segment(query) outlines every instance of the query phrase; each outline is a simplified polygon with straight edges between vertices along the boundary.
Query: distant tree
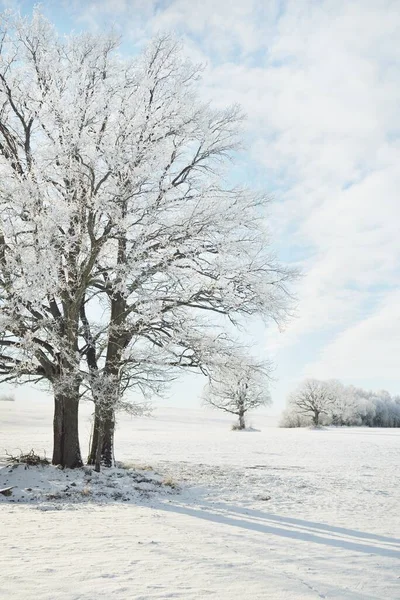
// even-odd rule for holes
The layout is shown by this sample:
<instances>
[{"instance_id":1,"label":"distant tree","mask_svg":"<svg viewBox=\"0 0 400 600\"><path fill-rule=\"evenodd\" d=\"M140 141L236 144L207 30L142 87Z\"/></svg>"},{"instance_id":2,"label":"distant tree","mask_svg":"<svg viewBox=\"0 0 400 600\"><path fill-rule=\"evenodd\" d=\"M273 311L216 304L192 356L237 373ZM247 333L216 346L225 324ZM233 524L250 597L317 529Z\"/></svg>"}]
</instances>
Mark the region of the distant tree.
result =
<instances>
[{"instance_id":1,"label":"distant tree","mask_svg":"<svg viewBox=\"0 0 400 600\"><path fill-rule=\"evenodd\" d=\"M15 397L13 395L9 394L5 394L5 395L0 396L0 402L2 401L7 402L11 402L15 401Z\"/></svg>"},{"instance_id":2,"label":"distant tree","mask_svg":"<svg viewBox=\"0 0 400 600\"><path fill-rule=\"evenodd\" d=\"M287 409L282 414L281 427L303 427L311 422L315 425L320 424L323 418L323 424L341 426L400 427L400 396L391 396L386 390L376 391L365 390L351 385L347 386L336 380L323 381L307 380L293 393L289 396Z\"/></svg>"},{"instance_id":3,"label":"distant tree","mask_svg":"<svg viewBox=\"0 0 400 600\"><path fill-rule=\"evenodd\" d=\"M336 426L342 426L359 425L361 422L357 413L359 402L353 386L346 386L339 381L334 380L327 383L334 393L334 400L330 407L328 418L329 423Z\"/></svg>"},{"instance_id":4,"label":"distant tree","mask_svg":"<svg viewBox=\"0 0 400 600\"><path fill-rule=\"evenodd\" d=\"M246 428L246 416L249 411L260 407L269 405L271 401L268 389L268 369L266 365L244 363L240 364L235 361L233 363L214 372L204 392L204 400L205 404L238 417L238 422L237 429L242 430Z\"/></svg>"},{"instance_id":5,"label":"distant tree","mask_svg":"<svg viewBox=\"0 0 400 600\"><path fill-rule=\"evenodd\" d=\"M331 382L325 382L314 379L308 379L301 383L297 390L292 393L289 398L289 406L301 414L310 416L313 424L317 428L320 424L321 415L328 415L337 398L337 390Z\"/></svg>"},{"instance_id":6,"label":"distant tree","mask_svg":"<svg viewBox=\"0 0 400 600\"><path fill-rule=\"evenodd\" d=\"M356 413L361 424L370 427L400 427L400 398L397 396L391 396L386 390L374 391L370 391L359 388L353 388L357 404Z\"/></svg>"}]
</instances>

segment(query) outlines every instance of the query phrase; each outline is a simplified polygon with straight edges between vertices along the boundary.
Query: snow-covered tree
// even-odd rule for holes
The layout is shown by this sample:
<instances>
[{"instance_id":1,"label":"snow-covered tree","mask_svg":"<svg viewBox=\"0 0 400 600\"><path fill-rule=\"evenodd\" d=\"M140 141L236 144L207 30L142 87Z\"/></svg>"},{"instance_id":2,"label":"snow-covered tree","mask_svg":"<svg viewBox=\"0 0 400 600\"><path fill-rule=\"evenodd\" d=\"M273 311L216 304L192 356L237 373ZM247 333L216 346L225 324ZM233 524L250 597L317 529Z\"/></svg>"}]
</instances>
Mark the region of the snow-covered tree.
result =
<instances>
[{"instance_id":1,"label":"snow-covered tree","mask_svg":"<svg viewBox=\"0 0 400 600\"><path fill-rule=\"evenodd\" d=\"M288 406L283 414L281 423L282 427L300 427L307 426L311 421L315 424L316 407L318 412L317 421L320 422L322 416L324 424L328 425L343 426L400 427L400 397L396 396L392 397L387 391L370 391L350 385L347 386L336 380L331 380L324 382L312 380L312 395L310 391L310 381L304 382L299 391L291 395L288 400Z\"/></svg>"},{"instance_id":2,"label":"snow-covered tree","mask_svg":"<svg viewBox=\"0 0 400 600\"><path fill-rule=\"evenodd\" d=\"M100 204L100 193L106 177L105 167L100 158L102 126L106 111L101 101L110 100L116 93L105 82L109 56L116 44L111 38L92 38L86 35L60 40L52 27L36 11L31 21L3 12L0 22L0 318L2 326L0 368L3 380L36 381L47 380L53 388L55 401L53 462L72 467L82 465L78 435L78 415L79 393L82 376L80 372L79 319L80 308L99 253L113 227ZM97 164L92 173L87 162L93 159Z\"/></svg>"},{"instance_id":3,"label":"snow-covered tree","mask_svg":"<svg viewBox=\"0 0 400 600\"><path fill-rule=\"evenodd\" d=\"M299 387L290 396L288 402L290 407L301 414L310 416L313 424L317 428L320 424L320 419L321 415L328 415L337 398L337 387L334 382L326 382L313 379L307 379L301 383Z\"/></svg>"},{"instance_id":4,"label":"snow-covered tree","mask_svg":"<svg viewBox=\"0 0 400 600\"><path fill-rule=\"evenodd\" d=\"M271 253L268 236L264 228L266 197L242 188L229 188L224 179L223 167L240 142L239 134L242 117L237 107L216 111L199 101L196 85L198 70L182 59L180 46L170 37L160 37L150 44L140 61L136 75L138 83L134 106L129 103L130 119L138 119L138 127L128 129L124 118L118 119L119 139L129 140L130 150L124 161L122 198L116 203L114 217L119 226L117 239L99 257L100 271L106 274L95 286L96 291L109 296L109 328L103 332L108 340L103 345L104 373L113 379L114 399L103 395L103 426L97 414L91 456L92 461L97 441L96 430L103 429L102 456L107 465L110 461L114 420L114 408L118 395L118 379L124 378L135 385L135 378L130 375L131 364L136 368L139 348L164 356L163 364L176 369L207 369L205 360L213 362L218 349L204 351L214 347L219 335L209 333L211 323L217 331L224 316L234 323L247 316L257 315L280 322L284 319L288 306L287 285L294 273L281 266Z\"/></svg>"},{"instance_id":5,"label":"snow-covered tree","mask_svg":"<svg viewBox=\"0 0 400 600\"><path fill-rule=\"evenodd\" d=\"M365 390L361 388L353 388L353 392L357 402L355 413L359 424L365 425L371 427L400 427L400 398L397 396L392 397L386 390L375 391Z\"/></svg>"},{"instance_id":6,"label":"snow-covered tree","mask_svg":"<svg viewBox=\"0 0 400 600\"><path fill-rule=\"evenodd\" d=\"M241 361L238 355L227 364L214 370L204 392L204 403L210 406L238 417L237 429L242 430L246 428L246 417L248 412L257 408L269 405L271 401L269 390L268 366L247 361L243 357Z\"/></svg>"},{"instance_id":7,"label":"snow-covered tree","mask_svg":"<svg viewBox=\"0 0 400 600\"><path fill-rule=\"evenodd\" d=\"M254 315L280 323L286 316L289 298L287 286L294 273L278 264L270 250L269 237L264 228L266 196L226 185L223 168L240 144L241 114L237 106L218 111L200 101L197 88L199 69L184 59L178 44L168 36L158 37L134 60L123 60L116 52L118 43L113 35L73 35L62 38L37 10L31 21L5 12L0 22L0 318L2 326L0 368L3 380L47 381L54 391L55 405L53 462L69 467L82 465L78 435L78 406L81 393L90 394L95 404L95 423L90 462L100 457L110 465L116 409L128 406L122 395L132 386L146 394L159 390L178 369L196 369L208 373L219 353L224 320L237 325L242 318Z\"/></svg>"},{"instance_id":8,"label":"snow-covered tree","mask_svg":"<svg viewBox=\"0 0 400 600\"><path fill-rule=\"evenodd\" d=\"M357 412L359 402L355 390L354 386L347 386L336 380L328 383L330 384L334 391L334 401L330 407L328 418L330 424L338 426L349 425L356 425L360 423Z\"/></svg>"}]
</instances>

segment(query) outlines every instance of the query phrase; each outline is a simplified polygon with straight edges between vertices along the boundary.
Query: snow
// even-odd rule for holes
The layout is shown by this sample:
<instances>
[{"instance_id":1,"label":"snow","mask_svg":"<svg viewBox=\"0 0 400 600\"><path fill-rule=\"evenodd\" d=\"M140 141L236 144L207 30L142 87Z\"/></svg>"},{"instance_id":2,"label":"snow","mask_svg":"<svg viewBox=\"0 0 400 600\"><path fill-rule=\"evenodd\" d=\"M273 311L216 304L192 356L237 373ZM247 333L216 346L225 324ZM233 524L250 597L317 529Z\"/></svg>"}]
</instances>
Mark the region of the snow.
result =
<instances>
[{"instance_id":1,"label":"snow","mask_svg":"<svg viewBox=\"0 0 400 600\"><path fill-rule=\"evenodd\" d=\"M132 470L115 470L100 477L117 480L143 473L147 479L179 483L179 490L153 483L150 493L134 492L126 503L110 497L65 497L48 500L44 471L55 473L58 488L64 488L66 473L50 467L43 469L29 468L20 472L19 487L34 476L43 493L29 502L10 502L12 497L1 499L0 543L3 550L3 565L0 572L0 598L58 600L136 599L141 600L176 598L186 600L207 598L220 600L309 599L318 598L372 600L400 598L400 555L399 478L400 430L366 429L285 430L275 427L273 419L261 414L252 419L253 432L231 432L229 417L204 410L159 408L152 419L120 417L116 441L116 456ZM51 401L0 403L0 453L34 450L51 455ZM82 407L82 451L86 451L89 432L90 405Z\"/></svg>"},{"instance_id":2,"label":"snow","mask_svg":"<svg viewBox=\"0 0 400 600\"><path fill-rule=\"evenodd\" d=\"M91 466L73 470L63 470L51 465L29 466L25 464L11 464L0 469L0 491L8 490L12 492L4 495L0 494L0 502L23 503L36 502L46 506L50 502L50 508L62 506L66 503L80 502L137 501L144 497L150 497L153 493L170 492L179 486L169 479L165 481L158 474L145 469L123 468L106 469L101 473L96 473Z\"/></svg>"}]
</instances>

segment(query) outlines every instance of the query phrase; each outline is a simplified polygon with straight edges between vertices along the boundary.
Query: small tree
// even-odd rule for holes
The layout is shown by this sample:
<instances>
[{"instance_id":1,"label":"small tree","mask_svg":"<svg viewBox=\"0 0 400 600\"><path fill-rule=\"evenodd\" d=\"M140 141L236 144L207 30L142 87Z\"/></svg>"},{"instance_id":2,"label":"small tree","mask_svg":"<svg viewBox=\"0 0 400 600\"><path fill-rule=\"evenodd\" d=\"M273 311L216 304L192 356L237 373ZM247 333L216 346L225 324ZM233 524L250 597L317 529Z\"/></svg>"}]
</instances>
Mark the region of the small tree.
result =
<instances>
[{"instance_id":1,"label":"small tree","mask_svg":"<svg viewBox=\"0 0 400 600\"><path fill-rule=\"evenodd\" d=\"M233 363L220 369L212 375L204 393L204 402L212 407L232 414L238 416L238 429L242 430L246 428L245 417L250 410L263 406L267 406L271 401L268 389L268 370L265 365L244 363L240 364L235 361Z\"/></svg>"},{"instance_id":2,"label":"small tree","mask_svg":"<svg viewBox=\"0 0 400 600\"><path fill-rule=\"evenodd\" d=\"M337 396L335 386L330 382L324 382L314 379L306 379L299 387L289 398L289 406L301 414L310 416L315 427L320 426L320 419L321 415L329 413L331 408L334 404Z\"/></svg>"}]
</instances>

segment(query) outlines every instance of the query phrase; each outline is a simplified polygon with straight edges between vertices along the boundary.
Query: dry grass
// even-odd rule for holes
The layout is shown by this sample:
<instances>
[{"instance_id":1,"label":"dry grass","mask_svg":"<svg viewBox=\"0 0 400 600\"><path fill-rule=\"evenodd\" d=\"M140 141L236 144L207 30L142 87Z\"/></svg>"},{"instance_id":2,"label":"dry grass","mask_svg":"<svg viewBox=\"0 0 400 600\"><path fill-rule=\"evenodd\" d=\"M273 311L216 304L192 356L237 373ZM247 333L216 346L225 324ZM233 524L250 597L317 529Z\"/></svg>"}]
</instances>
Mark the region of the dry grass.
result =
<instances>
[{"instance_id":1,"label":"dry grass","mask_svg":"<svg viewBox=\"0 0 400 600\"><path fill-rule=\"evenodd\" d=\"M166 477L162 482L162 486L163 485L172 489L179 489L179 486L177 482L170 477Z\"/></svg>"}]
</instances>

